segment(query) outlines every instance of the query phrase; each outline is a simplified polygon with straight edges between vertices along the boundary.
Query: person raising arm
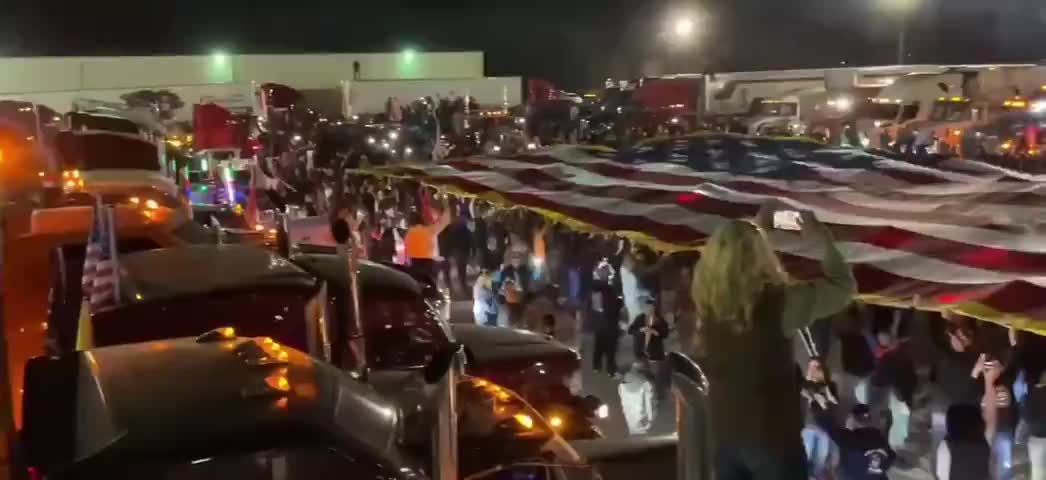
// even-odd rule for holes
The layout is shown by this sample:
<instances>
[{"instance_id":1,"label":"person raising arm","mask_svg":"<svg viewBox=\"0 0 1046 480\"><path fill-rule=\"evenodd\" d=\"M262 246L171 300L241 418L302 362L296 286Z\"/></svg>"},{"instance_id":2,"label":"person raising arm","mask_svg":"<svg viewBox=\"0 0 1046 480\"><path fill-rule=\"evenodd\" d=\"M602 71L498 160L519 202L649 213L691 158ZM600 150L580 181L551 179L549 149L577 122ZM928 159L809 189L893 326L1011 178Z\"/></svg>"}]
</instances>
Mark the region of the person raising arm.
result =
<instances>
[{"instance_id":1,"label":"person raising arm","mask_svg":"<svg viewBox=\"0 0 1046 480\"><path fill-rule=\"evenodd\" d=\"M830 233L810 212L801 213L803 236L809 240L822 242L825 251L822 262L825 278L808 282L797 282L788 277L767 237L767 229L772 227L776 205L768 202L754 221L734 220L722 224L706 242L694 274L691 290L699 321L695 325L699 342L716 348L696 349L697 341L691 342L712 386L709 392L709 428L717 442L713 455L720 480L747 479L807 478L807 459L801 436L800 390L794 369L795 359L792 334L815 320L835 313L849 304L856 290L853 277L833 243Z\"/></svg>"},{"instance_id":2,"label":"person raising arm","mask_svg":"<svg viewBox=\"0 0 1046 480\"><path fill-rule=\"evenodd\" d=\"M800 211L800 232L803 242L822 246L821 268L824 276L810 281L789 282L785 287L782 326L789 335L796 330L808 327L813 321L833 315L843 310L851 303L856 291L856 283L851 270L836 247L831 232L811 211ZM757 223L764 232L770 232L774 228L773 215L782 209L776 201L767 204L761 209L757 218Z\"/></svg>"}]
</instances>

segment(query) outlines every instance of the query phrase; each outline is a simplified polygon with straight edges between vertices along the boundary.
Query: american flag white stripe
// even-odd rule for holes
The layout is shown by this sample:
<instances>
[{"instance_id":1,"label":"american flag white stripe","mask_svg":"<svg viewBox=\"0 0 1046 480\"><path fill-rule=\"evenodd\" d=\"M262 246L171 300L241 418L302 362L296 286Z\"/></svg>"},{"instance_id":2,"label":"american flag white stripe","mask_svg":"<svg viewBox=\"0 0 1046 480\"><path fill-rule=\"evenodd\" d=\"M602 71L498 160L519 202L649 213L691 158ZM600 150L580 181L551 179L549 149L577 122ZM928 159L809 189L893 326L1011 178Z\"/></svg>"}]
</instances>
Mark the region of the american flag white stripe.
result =
<instances>
[{"instance_id":1,"label":"american flag white stripe","mask_svg":"<svg viewBox=\"0 0 1046 480\"><path fill-rule=\"evenodd\" d=\"M582 171L639 184L686 188L700 183L711 182L728 185L759 185L779 190L798 193L841 194L866 193L870 197L883 196L887 199L899 199L911 205L901 204L900 208L918 207L919 203L937 204L954 201L956 195L982 196L990 194L1004 199L1007 195L1031 194L1037 197L1046 197L1043 183L1001 181L996 177L983 178L976 182L937 184L914 184L891 179L867 170L852 168L844 169L799 161L793 164L810 167L810 171L816 171L821 179L812 178L782 179L715 171L697 171L685 165L659 163L626 165L598 158L583 159L564 155L568 159L557 162L536 162L526 157L500 159L496 162L499 167L525 169L542 168L567 168L574 172ZM466 162L482 165L490 163L482 157L455 161L450 165ZM1013 203L996 201L1001 207L1011 207ZM555 154L544 158L559 159ZM829 177L837 177L828 183Z\"/></svg>"},{"instance_id":2,"label":"american flag white stripe","mask_svg":"<svg viewBox=\"0 0 1046 480\"><path fill-rule=\"evenodd\" d=\"M461 178L471 180L499 191L503 190L538 193L554 202L579 205L614 204L605 206L617 208L616 200L603 197L593 197L585 200L586 195L576 191L552 190L546 191L519 183L512 175L526 170L541 171L562 178L579 187L631 187L678 193L696 193L734 204L759 205L769 197L777 197L794 208L814 211L823 221L835 224L870 227L891 226L929 237L949 239L960 238L975 245L1021 251L1046 253L1046 236L1038 242L1034 233L983 228L982 224L989 220L1010 220L1003 223L1014 223L1018 218L998 219L974 208L969 212L964 206L966 201L949 204L943 200L932 207L922 206L917 210L909 207L910 203L903 203L899 209L886 208L892 205L859 205L841 200L850 191L830 194L776 195L756 194L730 189L721 183L706 181L687 186L663 185L600 175L566 164L538 166L508 159L474 159L465 161L482 170L462 171L451 166L434 166L425 168L424 175L434 178ZM635 209L655 216L659 210L668 209L665 219L668 223L688 222L687 213L670 202L655 205L637 204ZM1046 197L1043 198L1042 216L1037 218L1046 218ZM605 205L597 205L593 208L602 209Z\"/></svg>"},{"instance_id":3,"label":"american flag white stripe","mask_svg":"<svg viewBox=\"0 0 1046 480\"><path fill-rule=\"evenodd\" d=\"M431 185L526 208L671 249L693 249L727 219L751 217L766 198L775 197L798 209L811 210L835 232L838 247L855 270L863 296L882 302L907 302L917 293L929 304L996 321L1036 321L1040 331L1046 332L1046 181L995 170L979 164L919 165L833 150L817 152L791 162L767 163L762 173L738 174L664 162L628 164L606 159L606 152L576 147L566 147L507 158L474 157L436 165L402 165L378 168L363 173L391 177L409 177ZM816 273L817 251L791 232L772 232L775 246L799 273Z\"/></svg>"},{"instance_id":4,"label":"american flag white stripe","mask_svg":"<svg viewBox=\"0 0 1046 480\"><path fill-rule=\"evenodd\" d=\"M730 216L696 212L672 203L652 205L588 195L572 190L555 190L543 191L522 183L508 176L495 173L486 173L482 175L464 173L459 176L470 178L478 183L488 184L500 191L512 191L537 195L555 204L570 205L595 211L611 211L618 216L646 217L662 225L683 227L705 236L709 235L720 225L729 220ZM918 262L913 262L913 255L907 251L885 248L858 242L839 242L838 246L850 263L859 264L873 264L889 272L909 278L940 283L987 284L1024 280L1046 287L1046 271L1041 275L1021 275L976 268L937 260L929 257L919 256ZM772 232L775 246L779 251L814 260L820 254L819 250L803 243L798 235L785 232ZM960 227L946 226L935 226L942 229L941 237L951 234L968 234L970 229L964 230ZM815 211L821 220L830 224L844 219L830 212ZM731 201L758 206L764 198L752 198L742 201L734 197ZM449 173L443 169L430 169L431 179L437 180Z\"/></svg>"},{"instance_id":5,"label":"american flag white stripe","mask_svg":"<svg viewBox=\"0 0 1046 480\"><path fill-rule=\"evenodd\" d=\"M117 304L117 285L115 231L113 222L114 218L112 207L103 206L98 198L95 206L92 226L85 252L85 260L82 281L83 295L92 313L112 307Z\"/></svg>"},{"instance_id":6,"label":"american flag white stripe","mask_svg":"<svg viewBox=\"0 0 1046 480\"><path fill-rule=\"evenodd\" d=\"M972 206L985 204L983 197L992 194L995 202L988 205L1002 211L1023 205L998 200L1025 194L1046 202L1046 176L1039 182L1015 182L1001 181L998 175L990 175L971 182L957 182L941 184L914 184L887 178L873 171L856 168L839 168L802 161L794 161L796 165L808 166L826 179L836 176L834 184L814 179L781 179L723 172L694 170L685 165L662 163L626 165L599 158L563 154L554 150L546 156L563 162L546 164L551 168L568 168L573 173L584 171L598 175L609 168L619 174L603 174L615 182L631 182L631 184L685 189L701 183L710 182L725 186L744 185L761 185L785 192L848 196L863 194L856 200L862 204L866 201L897 201L892 207L901 210L936 208L964 199ZM544 163L536 163L524 157L513 159L498 159L497 166L507 168L539 168ZM1031 201L1029 214L1046 214L1043 202ZM483 164L489 163L481 157L462 161Z\"/></svg>"}]
</instances>

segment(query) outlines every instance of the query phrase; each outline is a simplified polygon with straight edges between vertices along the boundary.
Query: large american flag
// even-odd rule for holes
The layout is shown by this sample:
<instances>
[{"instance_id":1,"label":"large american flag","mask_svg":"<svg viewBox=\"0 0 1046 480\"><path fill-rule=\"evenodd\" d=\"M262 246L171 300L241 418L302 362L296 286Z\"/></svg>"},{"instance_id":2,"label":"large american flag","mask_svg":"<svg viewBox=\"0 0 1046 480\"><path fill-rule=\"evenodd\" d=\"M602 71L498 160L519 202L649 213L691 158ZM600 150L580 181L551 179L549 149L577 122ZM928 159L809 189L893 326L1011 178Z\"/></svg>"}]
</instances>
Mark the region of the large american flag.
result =
<instances>
[{"instance_id":1,"label":"large american flag","mask_svg":"<svg viewBox=\"0 0 1046 480\"><path fill-rule=\"evenodd\" d=\"M90 312L96 312L117 306L118 298L117 256L114 236L113 211L112 207L102 205L100 198L96 203L94 210L94 217L86 248L82 280L82 287L85 303Z\"/></svg>"},{"instance_id":2,"label":"large american flag","mask_svg":"<svg viewBox=\"0 0 1046 480\"><path fill-rule=\"evenodd\" d=\"M564 146L532 154L509 157L473 157L436 165L401 165L376 168L363 173L386 177L409 178L466 195L530 209L582 229L615 233L666 251L694 250L727 219L753 217L767 198L775 197L794 208L811 210L832 229L838 246L855 272L863 301L905 306L918 296L921 308L946 310L1046 333L1046 177L1029 175L974 161L954 159L915 162L888 158L856 150L834 148L808 141L717 135L701 135L649 143L623 153L600 148ZM804 243L796 232L774 231L770 237L789 270L798 277L818 275L819 248Z\"/></svg>"}]
</instances>

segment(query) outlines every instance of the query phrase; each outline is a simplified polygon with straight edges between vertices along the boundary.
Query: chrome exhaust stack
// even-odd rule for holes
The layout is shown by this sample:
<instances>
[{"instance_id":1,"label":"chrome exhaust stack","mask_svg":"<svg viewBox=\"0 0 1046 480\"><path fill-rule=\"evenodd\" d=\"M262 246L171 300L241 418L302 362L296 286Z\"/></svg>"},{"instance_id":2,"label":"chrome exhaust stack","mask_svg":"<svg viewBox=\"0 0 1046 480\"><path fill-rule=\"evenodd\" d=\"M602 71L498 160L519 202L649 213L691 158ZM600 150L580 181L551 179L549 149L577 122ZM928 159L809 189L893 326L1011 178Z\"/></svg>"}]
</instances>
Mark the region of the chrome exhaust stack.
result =
<instances>
[{"instance_id":1,"label":"chrome exhaust stack","mask_svg":"<svg viewBox=\"0 0 1046 480\"><path fill-rule=\"evenodd\" d=\"M352 331L349 336L348 340L349 354L355 358L351 363L353 367L349 374L365 382L369 371L366 352L365 333L360 304L360 299L357 256L359 246L355 243L359 232L355 231L349 220L344 218L336 218L332 220L331 227L332 236L337 244L336 249L338 255L345 264L348 287L347 298L349 311L353 318Z\"/></svg>"},{"instance_id":2,"label":"chrome exhaust stack","mask_svg":"<svg viewBox=\"0 0 1046 480\"><path fill-rule=\"evenodd\" d=\"M444 357L432 360L424 373L426 382L434 386L433 399L433 423L435 427L431 431L431 479L436 480L459 480L458 460L457 407L457 386L465 371L466 358L463 347L455 345L455 348L447 350Z\"/></svg>"},{"instance_id":3,"label":"chrome exhaust stack","mask_svg":"<svg viewBox=\"0 0 1046 480\"><path fill-rule=\"evenodd\" d=\"M708 426L707 399L709 384L706 376L697 363L689 357L679 352L671 352L667 358L671 369L672 385L676 406L678 439L677 450L677 480L710 480L714 478L711 455L712 440Z\"/></svg>"}]
</instances>

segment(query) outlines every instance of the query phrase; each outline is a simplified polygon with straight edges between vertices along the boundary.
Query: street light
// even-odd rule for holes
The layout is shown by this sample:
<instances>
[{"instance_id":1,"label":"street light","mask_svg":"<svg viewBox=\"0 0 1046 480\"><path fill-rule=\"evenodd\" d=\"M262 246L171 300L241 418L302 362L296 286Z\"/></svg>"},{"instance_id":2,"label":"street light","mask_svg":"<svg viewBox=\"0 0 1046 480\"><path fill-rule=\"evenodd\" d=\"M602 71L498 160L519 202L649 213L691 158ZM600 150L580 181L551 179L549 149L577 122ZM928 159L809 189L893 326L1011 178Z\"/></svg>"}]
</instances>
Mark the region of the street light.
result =
<instances>
[{"instance_id":1,"label":"street light","mask_svg":"<svg viewBox=\"0 0 1046 480\"><path fill-rule=\"evenodd\" d=\"M687 45L692 42L698 33L698 16L691 12L675 12L669 19L662 34L666 41L670 44L678 47Z\"/></svg>"},{"instance_id":2,"label":"street light","mask_svg":"<svg viewBox=\"0 0 1046 480\"><path fill-rule=\"evenodd\" d=\"M694 29L694 20L689 17L684 17L676 20L673 27L673 32L676 37L680 39L688 39L693 35Z\"/></svg>"},{"instance_id":3,"label":"street light","mask_svg":"<svg viewBox=\"0 0 1046 480\"><path fill-rule=\"evenodd\" d=\"M886 8L891 10L908 13L915 8L919 2L919 0L880 0L882 5Z\"/></svg>"},{"instance_id":4,"label":"street light","mask_svg":"<svg viewBox=\"0 0 1046 480\"><path fill-rule=\"evenodd\" d=\"M692 48L697 41L697 37L701 35L701 17L698 13L691 10L678 10L671 13L662 27L660 35L665 43L669 50L667 59L669 63L676 63L675 69L682 70L686 68L686 59L692 57L695 53Z\"/></svg>"}]
</instances>

